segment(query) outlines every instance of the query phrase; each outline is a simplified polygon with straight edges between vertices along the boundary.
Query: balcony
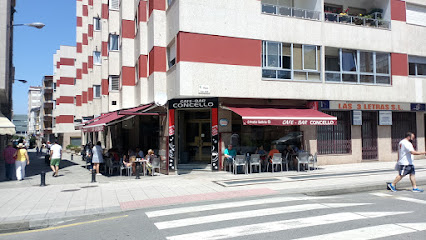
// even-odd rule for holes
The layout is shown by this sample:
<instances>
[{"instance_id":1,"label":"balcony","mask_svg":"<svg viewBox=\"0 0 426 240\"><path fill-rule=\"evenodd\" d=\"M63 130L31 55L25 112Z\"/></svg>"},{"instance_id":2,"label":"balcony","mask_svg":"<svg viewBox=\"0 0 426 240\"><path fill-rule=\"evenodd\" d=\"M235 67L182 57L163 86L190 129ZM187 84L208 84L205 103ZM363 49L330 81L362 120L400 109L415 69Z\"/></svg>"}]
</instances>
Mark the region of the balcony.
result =
<instances>
[{"instance_id":1,"label":"balcony","mask_svg":"<svg viewBox=\"0 0 426 240\"><path fill-rule=\"evenodd\" d=\"M262 13L267 14L283 16L315 20L321 20L321 13L320 9L316 9L317 3L316 5L317 0L295 1L292 4L291 1L271 0L262 0Z\"/></svg>"},{"instance_id":2,"label":"balcony","mask_svg":"<svg viewBox=\"0 0 426 240\"><path fill-rule=\"evenodd\" d=\"M324 7L324 22L330 22L369 27L385 29L391 29L390 12L390 2L387 0L373 0L368 2L354 1L343 0L339 2L333 1L333 3L329 3L325 2Z\"/></svg>"}]
</instances>

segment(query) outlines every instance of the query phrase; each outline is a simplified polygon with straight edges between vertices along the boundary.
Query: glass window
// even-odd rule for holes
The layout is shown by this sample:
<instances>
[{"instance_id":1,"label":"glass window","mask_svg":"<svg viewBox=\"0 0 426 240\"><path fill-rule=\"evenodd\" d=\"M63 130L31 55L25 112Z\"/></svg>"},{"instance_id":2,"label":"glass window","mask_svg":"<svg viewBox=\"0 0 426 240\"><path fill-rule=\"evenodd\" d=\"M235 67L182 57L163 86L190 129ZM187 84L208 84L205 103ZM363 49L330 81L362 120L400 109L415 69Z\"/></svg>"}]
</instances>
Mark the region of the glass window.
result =
<instances>
[{"instance_id":1,"label":"glass window","mask_svg":"<svg viewBox=\"0 0 426 240\"><path fill-rule=\"evenodd\" d=\"M379 84L390 84L390 77L388 76L376 76L376 83Z\"/></svg>"},{"instance_id":2,"label":"glass window","mask_svg":"<svg viewBox=\"0 0 426 240\"><path fill-rule=\"evenodd\" d=\"M100 88L101 90L100 85L94 85L93 88L93 94L94 98L100 98L101 93Z\"/></svg>"},{"instance_id":3,"label":"glass window","mask_svg":"<svg viewBox=\"0 0 426 240\"><path fill-rule=\"evenodd\" d=\"M96 64L101 64L101 53L98 51L94 51L93 54L93 63Z\"/></svg>"},{"instance_id":4,"label":"glass window","mask_svg":"<svg viewBox=\"0 0 426 240\"><path fill-rule=\"evenodd\" d=\"M109 0L109 8L113 10L119 10L119 1L121 0Z\"/></svg>"},{"instance_id":5,"label":"glass window","mask_svg":"<svg viewBox=\"0 0 426 240\"><path fill-rule=\"evenodd\" d=\"M110 37L109 46L109 50L119 50L119 35L117 35L111 34Z\"/></svg>"},{"instance_id":6,"label":"glass window","mask_svg":"<svg viewBox=\"0 0 426 240\"><path fill-rule=\"evenodd\" d=\"M363 83L368 83L373 84L374 82L374 76L372 75L361 75L360 78L360 82Z\"/></svg>"},{"instance_id":7,"label":"glass window","mask_svg":"<svg viewBox=\"0 0 426 240\"><path fill-rule=\"evenodd\" d=\"M304 45L304 69L315 70L317 70L316 64L317 56L317 48L316 46L308 45Z\"/></svg>"},{"instance_id":8,"label":"glass window","mask_svg":"<svg viewBox=\"0 0 426 240\"><path fill-rule=\"evenodd\" d=\"M294 44L293 47L293 68L296 70L301 70L303 69L302 62L302 45L298 44Z\"/></svg>"},{"instance_id":9,"label":"glass window","mask_svg":"<svg viewBox=\"0 0 426 240\"><path fill-rule=\"evenodd\" d=\"M350 71L355 72L357 71L357 51L355 50L342 50L342 70L348 72Z\"/></svg>"},{"instance_id":10,"label":"glass window","mask_svg":"<svg viewBox=\"0 0 426 240\"><path fill-rule=\"evenodd\" d=\"M371 73L375 72L374 71L373 54L372 52L360 52L360 72Z\"/></svg>"},{"instance_id":11,"label":"glass window","mask_svg":"<svg viewBox=\"0 0 426 240\"><path fill-rule=\"evenodd\" d=\"M342 74L342 78L343 82L355 83L359 82L357 80L357 75L355 74Z\"/></svg>"},{"instance_id":12,"label":"glass window","mask_svg":"<svg viewBox=\"0 0 426 240\"><path fill-rule=\"evenodd\" d=\"M409 63L409 75L416 75L416 64L414 63Z\"/></svg>"},{"instance_id":13,"label":"glass window","mask_svg":"<svg viewBox=\"0 0 426 240\"><path fill-rule=\"evenodd\" d=\"M268 42L267 45L267 66L270 67L276 67L276 68L280 67L280 61L279 63L280 55L280 43L272 42Z\"/></svg>"},{"instance_id":14,"label":"glass window","mask_svg":"<svg viewBox=\"0 0 426 240\"><path fill-rule=\"evenodd\" d=\"M267 70L263 69L262 72L262 77L265 78L276 78L276 70Z\"/></svg>"},{"instance_id":15,"label":"glass window","mask_svg":"<svg viewBox=\"0 0 426 240\"><path fill-rule=\"evenodd\" d=\"M389 54L385 53L376 53L376 73L377 73L389 74L389 66L390 68L389 59Z\"/></svg>"},{"instance_id":16,"label":"glass window","mask_svg":"<svg viewBox=\"0 0 426 240\"><path fill-rule=\"evenodd\" d=\"M417 75L424 75L422 76L426 75L426 64L417 64Z\"/></svg>"},{"instance_id":17,"label":"glass window","mask_svg":"<svg viewBox=\"0 0 426 240\"><path fill-rule=\"evenodd\" d=\"M285 69L291 69L291 44L283 43L282 46L282 68Z\"/></svg>"},{"instance_id":18,"label":"glass window","mask_svg":"<svg viewBox=\"0 0 426 240\"><path fill-rule=\"evenodd\" d=\"M101 29L101 25L100 18L94 18L94 24L93 22L94 30L96 31L100 31Z\"/></svg>"},{"instance_id":19,"label":"glass window","mask_svg":"<svg viewBox=\"0 0 426 240\"><path fill-rule=\"evenodd\" d=\"M110 90L114 91L118 91L120 86L119 76L110 76L109 79L110 83L109 86Z\"/></svg>"},{"instance_id":20,"label":"glass window","mask_svg":"<svg viewBox=\"0 0 426 240\"><path fill-rule=\"evenodd\" d=\"M328 71L336 71L340 72L340 64L339 49L337 48L326 48L325 51L325 70Z\"/></svg>"},{"instance_id":21,"label":"glass window","mask_svg":"<svg viewBox=\"0 0 426 240\"><path fill-rule=\"evenodd\" d=\"M277 78L282 79L291 79L291 71L287 71L283 70L281 71L277 71Z\"/></svg>"},{"instance_id":22,"label":"glass window","mask_svg":"<svg viewBox=\"0 0 426 240\"><path fill-rule=\"evenodd\" d=\"M170 68L174 66L176 62L176 50L175 43L174 43L169 47L167 49L168 64L169 68Z\"/></svg>"}]
</instances>

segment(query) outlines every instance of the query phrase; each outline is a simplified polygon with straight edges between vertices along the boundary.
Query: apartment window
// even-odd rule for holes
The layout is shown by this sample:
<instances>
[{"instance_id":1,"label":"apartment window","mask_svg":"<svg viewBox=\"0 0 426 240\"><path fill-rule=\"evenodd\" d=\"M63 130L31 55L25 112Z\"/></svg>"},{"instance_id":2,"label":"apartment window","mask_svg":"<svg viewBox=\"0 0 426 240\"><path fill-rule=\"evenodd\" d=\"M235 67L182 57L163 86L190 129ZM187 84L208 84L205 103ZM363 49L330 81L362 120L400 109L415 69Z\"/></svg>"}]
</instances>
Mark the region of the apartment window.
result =
<instances>
[{"instance_id":1,"label":"apartment window","mask_svg":"<svg viewBox=\"0 0 426 240\"><path fill-rule=\"evenodd\" d=\"M99 51L94 51L93 54L93 63L99 65L101 64L101 52Z\"/></svg>"},{"instance_id":2,"label":"apartment window","mask_svg":"<svg viewBox=\"0 0 426 240\"><path fill-rule=\"evenodd\" d=\"M412 76L426 76L426 57L423 57L409 56L409 75Z\"/></svg>"},{"instance_id":3,"label":"apartment window","mask_svg":"<svg viewBox=\"0 0 426 240\"><path fill-rule=\"evenodd\" d=\"M135 66L135 82L137 85L140 77L139 76L139 65L138 61L136 61Z\"/></svg>"},{"instance_id":4,"label":"apartment window","mask_svg":"<svg viewBox=\"0 0 426 240\"><path fill-rule=\"evenodd\" d=\"M426 26L426 7L424 6L416 5L407 3L406 6L406 22L410 24L418 25L422 26Z\"/></svg>"},{"instance_id":5,"label":"apartment window","mask_svg":"<svg viewBox=\"0 0 426 240\"><path fill-rule=\"evenodd\" d=\"M99 85L93 85L93 97L96 98L100 98L101 96L101 86Z\"/></svg>"},{"instance_id":6,"label":"apartment window","mask_svg":"<svg viewBox=\"0 0 426 240\"><path fill-rule=\"evenodd\" d=\"M264 41L262 48L263 53L262 56L262 78L279 79L320 81L320 46L272 42Z\"/></svg>"},{"instance_id":7,"label":"apartment window","mask_svg":"<svg viewBox=\"0 0 426 240\"><path fill-rule=\"evenodd\" d=\"M337 117L337 125L325 126L317 126L317 142L318 154L346 154L351 152L351 122L350 111L328 111L327 114Z\"/></svg>"},{"instance_id":8,"label":"apartment window","mask_svg":"<svg viewBox=\"0 0 426 240\"><path fill-rule=\"evenodd\" d=\"M168 65L169 69L175 65L176 63L176 47L174 42L168 47L167 48L167 53Z\"/></svg>"},{"instance_id":9,"label":"apartment window","mask_svg":"<svg viewBox=\"0 0 426 240\"><path fill-rule=\"evenodd\" d=\"M119 0L109 0L109 9L114 10L119 10L119 6L120 2Z\"/></svg>"},{"instance_id":10,"label":"apartment window","mask_svg":"<svg viewBox=\"0 0 426 240\"><path fill-rule=\"evenodd\" d=\"M391 83L390 68L390 54L388 53L372 52L356 50L342 49L327 47L325 50L325 78L327 82L337 82L361 84L383 84L387 85Z\"/></svg>"},{"instance_id":11,"label":"apartment window","mask_svg":"<svg viewBox=\"0 0 426 240\"><path fill-rule=\"evenodd\" d=\"M99 17L95 17L97 18L93 18L93 21L94 31L100 31L101 29L101 22Z\"/></svg>"},{"instance_id":12,"label":"apartment window","mask_svg":"<svg viewBox=\"0 0 426 240\"><path fill-rule=\"evenodd\" d=\"M109 79L109 90L112 91L118 91L120 87L120 81L119 76L110 76Z\"/></svg>"},{"instance_id":13,"label":"apartment window","mask_svg":"<svg viewBox=\"0 0 426 240\"><path fill-rule=\"evenodd\" d=\"M112 51L118 51L119 49L119 35L114 34L110 34L109 41L109 50Z\"/></svg>"}]
</instances>

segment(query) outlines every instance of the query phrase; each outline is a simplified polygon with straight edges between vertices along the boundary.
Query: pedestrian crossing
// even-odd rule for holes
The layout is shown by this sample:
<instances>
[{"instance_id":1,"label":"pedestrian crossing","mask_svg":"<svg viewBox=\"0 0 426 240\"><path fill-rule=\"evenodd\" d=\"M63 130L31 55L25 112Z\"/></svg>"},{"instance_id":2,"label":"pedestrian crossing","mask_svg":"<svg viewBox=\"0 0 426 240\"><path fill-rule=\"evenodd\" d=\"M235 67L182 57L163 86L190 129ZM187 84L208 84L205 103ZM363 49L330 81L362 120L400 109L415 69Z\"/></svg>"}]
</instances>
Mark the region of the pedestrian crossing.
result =
<instances>
[{"instance_id":1,"label":"pedestrian crossing","mask_svg":"<svg viewBox=\"0 0 426 240\"><path fill-rule=\"evenodd\" d=\"M296 231L308 228L328 228L336 224L350 227L352 222L363 222L368 221L378 223L371 226L362 226L352 229L334 229L332 233L326 232L315 236L291 237L287 235L281 239L298 239L309 240L316 239L320 240L331 239L372 239L383 238L408 233L414 233L426 230L426 223L388 223L379 222L383 219L392 218L399 219L399 216L414 213L410 211L393 211L371 208L372 202L350 202L338 196L316 197L307 196L293 197L275 197L271 196L266 198L216 203L193 206L184 206L146 212L147 216L168 240L213 240L237 238L242 239L251 237L247 239L263 239L263 234L283 234L289 231Z\"/></svg>"}]
</instances>

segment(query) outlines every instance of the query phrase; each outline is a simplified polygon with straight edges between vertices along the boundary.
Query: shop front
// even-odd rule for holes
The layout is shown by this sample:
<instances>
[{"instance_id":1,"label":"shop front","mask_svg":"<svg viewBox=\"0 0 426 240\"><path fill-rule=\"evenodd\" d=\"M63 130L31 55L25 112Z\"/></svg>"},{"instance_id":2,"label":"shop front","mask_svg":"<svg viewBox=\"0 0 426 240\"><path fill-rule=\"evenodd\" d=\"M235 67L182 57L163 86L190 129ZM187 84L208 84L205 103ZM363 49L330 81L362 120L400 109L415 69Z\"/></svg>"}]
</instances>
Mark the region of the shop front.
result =
<instances>
[{"instance_id":1,"label":"shop front","mask_svg":"<svg viewBox=\"0 0 426 240\"><path fill-rule=\"evenodd\" d=\"M396 152L398 148L398 143L408 131L415 133L418 139L413 143L417 149L425 149L424 138L425 134L424 127L424 104L412 103L394 103L372 102L329 101L320 101L318 105L321 111L330 115L337 116L339 120L337 125L330 128L322 127L318 127L318 138L317 142L319 157L323 164L328 164L351 163L363 161L391 161L396 159Z\"/></svg>"}]
</instances>

